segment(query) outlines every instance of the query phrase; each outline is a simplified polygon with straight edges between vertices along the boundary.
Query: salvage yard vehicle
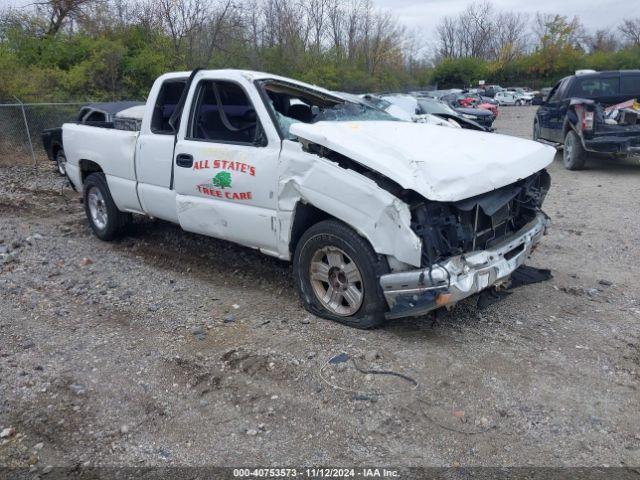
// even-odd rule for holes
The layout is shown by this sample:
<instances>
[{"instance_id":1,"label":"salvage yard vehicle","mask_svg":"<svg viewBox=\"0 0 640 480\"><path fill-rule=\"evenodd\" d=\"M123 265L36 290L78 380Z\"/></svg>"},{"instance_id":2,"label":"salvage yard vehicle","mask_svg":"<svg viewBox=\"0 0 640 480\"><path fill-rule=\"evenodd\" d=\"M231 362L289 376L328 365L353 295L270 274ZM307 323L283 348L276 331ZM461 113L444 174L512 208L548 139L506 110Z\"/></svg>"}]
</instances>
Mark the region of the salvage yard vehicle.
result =
<instances>
[{"instance_id":1,"label":"salvage yard vehicle","mask_svg":"<svg viewBox=\"0 0 640 480\"><path fill-rule=\"evenodd\" d=\"M82 107L74 120L79 123L96 125L100 124L113 122L117 113L123 110L131 108L142 104L139 102L112 102L108 103L100 103L90 104ZM66 175L66 157L63 146L62 135L62 127L56 127L43 130L41 136L43 147L49 159L56 163L56 167L59 174L63 176Z\"/></svg>"},{"instance_id":2,"label":"salvage yard vehicle","mask_svg":"<svg viewBox=\"0 0 640 480\"><path fill-rule=\"evenodd\" d=\"M491 128L495 119L495 115L492 111L480 108L464 107L458 103L459 94L455 93L451 93L443 96L440 99L445 102L461 116L464 118L471 120L487 128Z\"/></svg>"},{"instance_id":3,"label":"salvage yard vehicle","mask_svg":"<svg viewBox=\"0 0 640 480\"><path fill-rule=\"evenodd\" d=\"M483 97L477 94L469 93L465 93L458 95L456 100L459 106L467 108L475 108L482 109L490 111L493 115L494 119L498 117L499 112L498 108L499 102L491 98L487 97ZM485 98L489 98L490 102L483 99Z\"/></svg>"},{"instance_id":4,"label":"salvage yard vehicle","mask_svg":"<svg viewBox=\"0 0 640 480\"><path fill-rule=\"evenodd\" d=\"M536 92L532 90L527 87L512 87L508 89L508 90L516 92L516 94L518 94L520 98L524 100L528 103L530 104L532 102Z\"/></svg>"},{"instance_id":5,"label":"salvage yard vehicle","mask_svg":"<svg viewBox=\"0 0 640 480\"><path fill-rule=\"evenodd\" d=\"M527 104L527 100L523 99L517 92L504 90L495 93L494 99L502 106L512 106L514 105L519 106Z\"/></svg>"},{"instance_id":6,"label":"salvage yard vehicle","mask_svg":"<svg viewBox=\"0 0 640 480\"><path fill-rule=\"evenodd\" d=\"M410 121L420 123L424 123L441 126L459 128L460 126L438 116L426 114L427 115L420 114L417 101L414 97L406 95L390 96L381 97L371 94L365 94L358 96L345 93L339 93L339 96L357 103L363 103L370 106L384 111L394 117L404 121Z\"/></svg>"},{"instance_id":7,"label":"salvage yard vehicle","mask_svg":"<svg viewBox=\"0 0 640 480\"><path fill-rule=\"evenodd\" d=\"M633 108L634 100L640 99L640 70L609 71L597 72L590 70L582 70L571 76L566 77L556 84L545 101L539 108L534 119L533 134L534 140L542 140L563 147L563 165L570 170L578 170L584 168L588 153L607 154L611 156L627 156L633 154L640 154L640 112Z\"/></svg>"},{"instance_id":8,"label":"salvage yard vehicle","mask_svg":"<svg viewBox=\"0 0 640 480\"><path fill-rule=\"evenodd\" d=\"M493 127L485 127L472 120L463 117L449 106L447 103L430 97L423 97L417 97L418 106L421 115L430 115L439 117L450 122L454 122L462 128L474 130L490 132L493 131Z\"/></svg>"},{"instance_id":9,"label":"salvage yard vehicle","mask_svg":"<svg viewBox=\"0 0 640 480\"><path fill-rule=\"evenodd\" d=\"M540 208L551 183L546 169L556 152L547 145L503 135L400 121L381 111L343 98L327 90L280 76L240 70L200 70L163 74L152 86L139 132L77 124L63 125L69 179L82 194L90 227L101 240L115 239L134 213L177 223L185 230L238 243L293 263L294 283L307 310L317 315L363 329L378 326L387 319L420 315L446 306L496 285L506 285L512 272L522 265L546 230L547 218Z\"/></svg>"}]
</instances>

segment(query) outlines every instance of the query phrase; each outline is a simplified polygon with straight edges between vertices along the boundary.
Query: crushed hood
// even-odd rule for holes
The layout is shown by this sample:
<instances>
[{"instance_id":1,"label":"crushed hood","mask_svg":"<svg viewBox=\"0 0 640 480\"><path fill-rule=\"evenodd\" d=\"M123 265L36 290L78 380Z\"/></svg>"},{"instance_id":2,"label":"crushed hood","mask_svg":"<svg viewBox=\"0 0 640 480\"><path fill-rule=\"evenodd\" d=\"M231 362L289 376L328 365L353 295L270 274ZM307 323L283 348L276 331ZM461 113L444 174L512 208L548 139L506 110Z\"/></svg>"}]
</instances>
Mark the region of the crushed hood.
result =
<instances>
[{"instance_id":1,"label":"crushed hood","mask_svg":"<svg viewBox=\"0 0 640 480\"><path fill-rule=\"evenodd\" d=\"M406 189L410 189L433 201L458 201L493 190L525 178L549 165L553 160L556 149L543 144L510 136L406 122L378 121L356 122L319 122L314 124L296 123L291 126L290 133L300 138L324 146L384 175L396 182Z\"/></svg>"}]
</instances>

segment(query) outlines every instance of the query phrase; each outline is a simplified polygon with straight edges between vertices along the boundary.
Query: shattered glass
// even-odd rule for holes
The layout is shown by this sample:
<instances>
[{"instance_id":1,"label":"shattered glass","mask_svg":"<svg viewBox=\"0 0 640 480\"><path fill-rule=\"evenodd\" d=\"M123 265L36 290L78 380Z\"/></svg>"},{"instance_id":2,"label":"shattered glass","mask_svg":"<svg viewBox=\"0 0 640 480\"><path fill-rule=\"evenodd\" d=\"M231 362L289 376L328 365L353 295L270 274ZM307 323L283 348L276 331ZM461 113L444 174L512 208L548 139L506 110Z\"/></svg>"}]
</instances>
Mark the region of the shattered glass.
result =
<instances>
[{"instance_id":1,"label":"shattered glass","mask_svg":"<svg viewBox=\"0 0 640 480\"><path fill-rule=\"evenodd\" d=\"M275 116L281 131L285 134L286 138L290 140L294 140L297 138L291 134L289 130L291 125L296 123L300 123L300 120L294 119L286 116L274 109Z\"/></svg>"},{"instance_id":2,"label":"shattered glass","mask_svg":"<svg viewBox=\"0 0 640 480\"><path fill-rule=\"evenodd\" d=\"M319 113L315 117L312 123L323 121L399 121L398 119L385 112L368 106L363 104L349 103L344 102L329 108L321 109Z\"/></svg>"}]
</instances>

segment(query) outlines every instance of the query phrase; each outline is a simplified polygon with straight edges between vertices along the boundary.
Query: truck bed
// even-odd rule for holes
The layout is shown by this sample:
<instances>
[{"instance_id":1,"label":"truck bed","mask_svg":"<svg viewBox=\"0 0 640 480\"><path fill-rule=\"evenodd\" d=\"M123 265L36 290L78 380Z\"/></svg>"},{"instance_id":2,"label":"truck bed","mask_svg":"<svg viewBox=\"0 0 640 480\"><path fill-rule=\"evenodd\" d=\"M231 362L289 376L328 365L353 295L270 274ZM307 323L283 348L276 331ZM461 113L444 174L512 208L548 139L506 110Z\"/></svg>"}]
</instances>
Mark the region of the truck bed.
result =
<instances>
[{"instance_id":1,"label":"truck bed","mask_svg":"<svg viewBox=\"0 0 640 480\"><path fill-rule=\"evenodd\" d=\"M70 123L65 123L63 127L63 142L67 156L67 172L75 185L82 185L79 165L83 162L94 162L100 165L105 175L114 200L119 209L123 211L141 212L142 208L139 202L136 191L135 152L136 142L139 132Z\"/></svg>"}]
</instances>

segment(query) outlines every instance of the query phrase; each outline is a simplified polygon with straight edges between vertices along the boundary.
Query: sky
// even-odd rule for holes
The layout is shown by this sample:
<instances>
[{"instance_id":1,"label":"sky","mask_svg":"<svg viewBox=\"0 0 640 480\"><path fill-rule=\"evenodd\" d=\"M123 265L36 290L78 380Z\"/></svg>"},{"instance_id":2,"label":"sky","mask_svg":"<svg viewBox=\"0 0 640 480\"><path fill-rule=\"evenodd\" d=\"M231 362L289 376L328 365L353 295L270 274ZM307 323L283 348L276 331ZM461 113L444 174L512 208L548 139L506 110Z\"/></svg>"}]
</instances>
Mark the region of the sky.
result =
<instances>
[{"instance_id":1,"label":"sky","mask_svg":"<svg viewBox=\"0 0 640 480\"><path fill-rule=\"evenodd\" d=\"M490 0L497 10L505 10L530 14L533 18L536 12L551 13L557 13L571 17L578 15L584 26L590 31L598 29L614 29L626 18L640 17L640 0ZM412 29L424 30L425 40L429 41L434 37L436 26L444 16L457 14L474 0L373 0L374 4L379 7L394 13L401 23ZM19 6L32 3L32 0L0 0L0 8L7 6Z\"/></svg>"},{"instance_id":2,"label":"sky","mask_svg":"<svg viewBox=\"0 0 640 480\"><path fill-rule=\"evenodd\" d=\"M577 15L587 30L592 31L599 29L615 29L625 18L636 17L640 16L640 0L492 0L491 2L496 9L524 13L534 16L536 12L551 13L556 13L570 17ZM472 1L468 0L373 0L378 7L392 11L403 24L410 28L424 29L429 39L433 37L437 25L444 16L455 15L464 9Z\"/></svg>"}]
</instances>

